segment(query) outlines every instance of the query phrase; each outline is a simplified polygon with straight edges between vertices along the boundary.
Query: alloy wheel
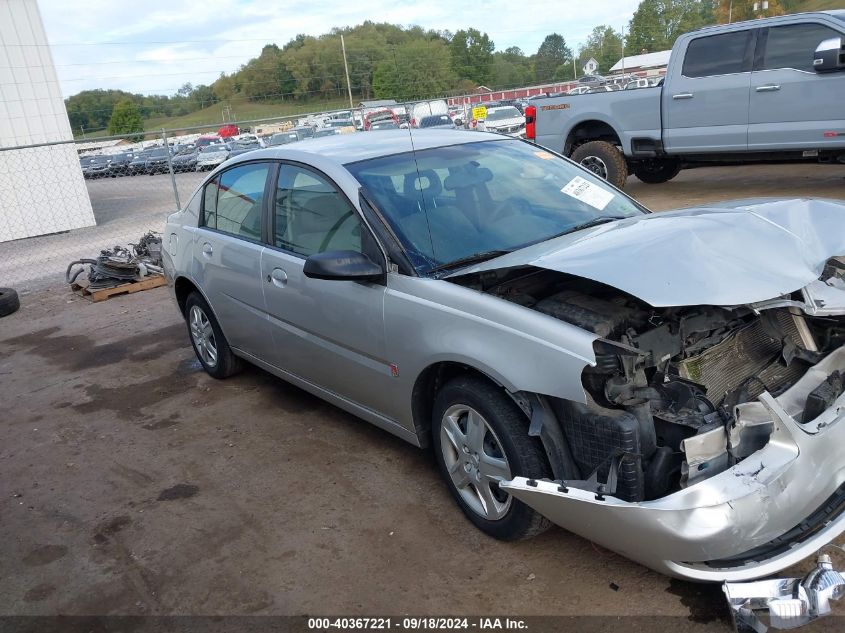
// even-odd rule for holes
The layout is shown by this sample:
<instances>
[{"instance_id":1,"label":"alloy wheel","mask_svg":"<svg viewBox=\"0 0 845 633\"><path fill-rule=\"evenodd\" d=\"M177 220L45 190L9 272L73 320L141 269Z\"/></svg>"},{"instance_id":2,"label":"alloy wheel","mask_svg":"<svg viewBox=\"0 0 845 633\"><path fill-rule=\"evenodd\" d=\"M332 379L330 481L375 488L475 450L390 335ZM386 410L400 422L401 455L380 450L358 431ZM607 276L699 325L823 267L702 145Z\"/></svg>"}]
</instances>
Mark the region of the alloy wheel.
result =
<instances>
[{"instance_id":1,"label":"alloy wheel","mask_svg":"<svg viewBox=\"0 0 845 633\"><path fill-rule=\"evenodd\" d=\"M587 156L581 160L580 164L587 169L603 179L607 180L608 176L608 170L607 166L603 160L596 156Z\"/></svg>"},{"instance_id":2,"label":"alloy wheel","mask_svg":"<svg viewBox=\"0 0 845 633\"><path fill-rule=\"evenodd\" d=\"M512 473L500 441L491 427L479 412L466 405L456 404L447 409L441 420L441 449L446 467L452 482L466 505L483 518L493 521L503 518L507 514L512 502L511 496L499 488L499 482L512 479Z\"/></svg>"},{"instance_id":3,"label":"alloy wheel","mask_svg":"<svg viewBox=\"0 0 845 633\"><path fill-rule=\"evenodd\" d=\"M198 354L203 362L210 367L215 367L218 359L218 352L217 345L213 329L210 321L201 307L196 304L190 308L189 319L191 336Z\"/></svg>"}]
</instances>

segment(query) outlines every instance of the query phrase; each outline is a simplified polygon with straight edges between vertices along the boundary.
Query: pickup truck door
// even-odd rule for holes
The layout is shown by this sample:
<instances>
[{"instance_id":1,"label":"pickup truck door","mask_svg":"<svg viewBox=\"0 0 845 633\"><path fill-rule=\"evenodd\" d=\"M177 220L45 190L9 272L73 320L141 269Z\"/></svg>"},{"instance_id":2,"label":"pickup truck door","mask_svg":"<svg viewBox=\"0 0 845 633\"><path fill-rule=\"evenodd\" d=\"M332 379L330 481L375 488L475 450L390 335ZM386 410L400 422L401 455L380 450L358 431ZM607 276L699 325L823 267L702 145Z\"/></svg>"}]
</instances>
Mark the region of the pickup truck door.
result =
<instances>
[{"instance_id":1,"label":"pickup truck door","mask_svg":"<svg viewBox=\"0 0 845 633\"><path fill-rule=\"evenodd\" d=\"M767 28L761 34L751 81L748 145L750 150L769 150L788 149L815 150L833 146L845 147L845 107L842 100L845 95L845 72L817 73L813 71L814 51L821 41L836 37L845 37L844 33L817 22L802 22Z\"/></svg>"},{"instance_id":2,"label":"pickup truck door","mask_svg":"<svg viewBox=\"0 0 845 633\"><path fill-rule=\"evenodd\" d=\"M753 56L755 29L746 29L690 39L685 50L678 49L684 59L673 65L662 92L663 106L663 141L665 149L671 153L696 153L745 151L747 147L748 119L748 104Z\"/></svg>"}]
</instances>

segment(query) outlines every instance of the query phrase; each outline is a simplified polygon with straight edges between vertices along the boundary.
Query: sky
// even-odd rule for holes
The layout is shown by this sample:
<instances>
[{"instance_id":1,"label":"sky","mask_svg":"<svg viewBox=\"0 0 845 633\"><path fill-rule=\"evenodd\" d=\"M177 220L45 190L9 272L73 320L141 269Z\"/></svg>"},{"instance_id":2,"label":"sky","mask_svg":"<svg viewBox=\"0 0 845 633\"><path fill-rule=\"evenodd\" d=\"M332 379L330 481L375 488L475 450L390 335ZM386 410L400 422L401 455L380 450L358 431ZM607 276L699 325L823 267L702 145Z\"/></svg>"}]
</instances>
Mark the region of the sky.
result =
<instances>
[{"instance_id":1,"label":"sky","mask_svg":"<svg viewBox=\"0 0 845 633\"><path fill-rule=\"evenodd\" d=\"M478 2L447 0L361 2L312 0L159 0L38 0L65 97L93 88L112 88L148 94L174 94L183 83L210 84L223 72L231 72L257 54L267 42L281 46L297 34L320 35L334 27L351 26L369 20L452 32L472 26L488 34L499 50L518 45L527 55L535 52L545 36L553 31L562 34L571 48L577 49L595 25L607 24L619 30L627 25L640 0L482 0Z\"/></svg>"}]
</instances>

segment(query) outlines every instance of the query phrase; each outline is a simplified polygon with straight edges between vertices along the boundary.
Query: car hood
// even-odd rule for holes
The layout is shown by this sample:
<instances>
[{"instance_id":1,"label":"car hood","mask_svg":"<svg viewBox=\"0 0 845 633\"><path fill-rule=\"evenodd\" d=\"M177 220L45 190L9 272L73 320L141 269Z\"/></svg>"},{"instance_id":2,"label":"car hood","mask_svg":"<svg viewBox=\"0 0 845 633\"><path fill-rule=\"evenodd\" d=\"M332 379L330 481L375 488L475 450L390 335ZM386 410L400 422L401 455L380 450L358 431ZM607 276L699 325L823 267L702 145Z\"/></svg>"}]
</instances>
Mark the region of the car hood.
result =
<instances>
[{"instance_id":1,"label":"car hood","mask_svg":"<svg viewBox=\"0 0 845 633\"><path fill-rule=\"evenodd\" d=\"M655 307L699 305L734 306L769 300L798 290L819 278L828 259L845 254L845 203L831 200L811 199L772 200L756 199L723 203L705 208L695 208L650 214L617 221L527 247L449 275L453 277L489 270L523 266L532 266L575 275L609 285L637 297Z\"/></svg>"}]
</instances>

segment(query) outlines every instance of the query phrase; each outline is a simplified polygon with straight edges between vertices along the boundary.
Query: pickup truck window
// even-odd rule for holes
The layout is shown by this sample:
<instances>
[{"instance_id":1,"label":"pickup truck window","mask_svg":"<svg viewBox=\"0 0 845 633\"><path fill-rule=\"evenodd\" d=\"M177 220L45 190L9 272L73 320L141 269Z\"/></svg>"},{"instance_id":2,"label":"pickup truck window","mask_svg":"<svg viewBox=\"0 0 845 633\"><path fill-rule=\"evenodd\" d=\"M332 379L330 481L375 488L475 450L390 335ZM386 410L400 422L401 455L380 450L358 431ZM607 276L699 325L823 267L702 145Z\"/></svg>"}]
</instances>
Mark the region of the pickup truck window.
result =
<instances>
[{"instance_id":1,"label":"pickup truck window","mask_svg":"<svg viewBox=\"0 0 845 633\"><path fill-rule=\"evenodd\" d=\"M841 34L828 27L819 24L809 23L773 27L769 28L763 64L761 70L765 70L789 68L802 71L813 72L814 51L820 42L826 39L842 36Z\"/></svg>"},{"instance_id":2,"label":"pickup truck window","mask_svg":"<svg viewBox=\"0 0 845 633\"><path fill-rule=\"evenodd\" d=\"M684 76L694 78L738 73L750 71L749 57L748 53L752 34L751 30L745 30L698 38L691 41L687 48L682 71Z\"/></svg>"}]
</instances>

